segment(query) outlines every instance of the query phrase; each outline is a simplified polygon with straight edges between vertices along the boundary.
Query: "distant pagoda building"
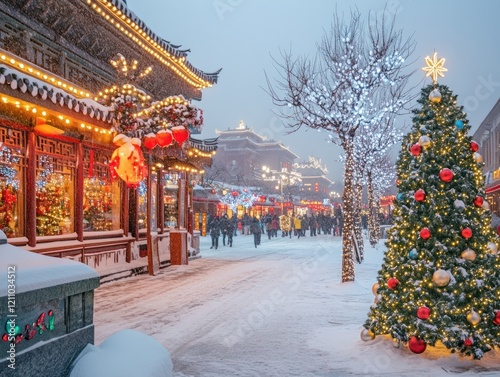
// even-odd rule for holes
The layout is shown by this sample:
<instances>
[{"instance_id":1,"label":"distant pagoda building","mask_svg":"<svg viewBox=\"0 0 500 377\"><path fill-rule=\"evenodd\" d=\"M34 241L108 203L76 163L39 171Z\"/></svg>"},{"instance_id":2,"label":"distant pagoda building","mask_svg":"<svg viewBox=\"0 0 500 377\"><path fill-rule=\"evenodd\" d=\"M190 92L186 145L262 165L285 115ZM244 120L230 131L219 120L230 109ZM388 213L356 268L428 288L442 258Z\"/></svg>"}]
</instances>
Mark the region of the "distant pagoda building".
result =
<instances>
[{"instance_id":1,"label":"distant pagoda building","mask_svg":"<svg viewBox=\"0 0 500 377\"><path fill-rule=\"evenodd\" d=\"M297 163L293 164L293 169L302 175L302 187L301 194L303 199L309 200L322 201L325 199L329 198L329 194L331 187L334 183L332 180L327 177L328 170L325 165L321 163L321 160L314 157L309 157L307 162Z\"/></svg>"}]
</instances>

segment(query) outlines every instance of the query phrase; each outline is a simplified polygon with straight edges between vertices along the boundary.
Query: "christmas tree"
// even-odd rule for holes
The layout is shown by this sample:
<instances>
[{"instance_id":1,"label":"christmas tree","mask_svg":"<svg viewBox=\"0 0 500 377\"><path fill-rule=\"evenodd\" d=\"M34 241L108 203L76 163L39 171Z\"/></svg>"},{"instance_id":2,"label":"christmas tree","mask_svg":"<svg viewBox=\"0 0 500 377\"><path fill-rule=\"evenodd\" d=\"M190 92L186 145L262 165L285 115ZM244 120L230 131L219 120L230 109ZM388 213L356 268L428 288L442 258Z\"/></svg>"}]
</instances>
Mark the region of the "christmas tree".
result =
<instances>
[{"instance_id":1,"label":"christmas tree","mask_svg":"<svg viewBox=\"0 0 500 377\"><path fill-rule=\"evenodd\" d=\"M467 136L470 126L462 107L457 105L457 98L447 86L437 84L437 76L442 75L444 59L438 61L435 54L433 60L427 57L429 75L433 75L433 84L423 88L418 103L422 106L415 110L412 130L404 139L397 164L398 192L394 206L395 223L390 231L384 261L373 289L375 300L361 334L363 340L373 339L377 335L389 335L397 346L405 342L413 353L422 353L428 345L434 346L441 343L450 350L479 359L493 347L498 345L500 337L500 293L499 275L500 265L497 253L496 235L491 228L491 215L488 204L484 199L484 184L481 170L482 160L477 143Z\"/></svg>"}]
</instances>

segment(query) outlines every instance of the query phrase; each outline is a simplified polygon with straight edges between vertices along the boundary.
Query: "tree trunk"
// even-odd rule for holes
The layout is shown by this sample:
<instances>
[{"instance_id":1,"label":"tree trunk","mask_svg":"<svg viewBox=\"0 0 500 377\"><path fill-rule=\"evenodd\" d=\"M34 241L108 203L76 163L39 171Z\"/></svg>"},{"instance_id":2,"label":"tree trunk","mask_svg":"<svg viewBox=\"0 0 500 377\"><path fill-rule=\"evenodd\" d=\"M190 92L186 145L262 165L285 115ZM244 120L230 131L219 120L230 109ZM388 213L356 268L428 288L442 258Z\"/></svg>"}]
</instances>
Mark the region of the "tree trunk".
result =
<instances>
[{"instance_id":1,"label":"tree trunk","mask_svg":"<svg viewBox=\"0 0 500 377\"><path fill-rule=\"evenodd\" d=\"M374 191L373 186L373 181L371 172L368 172L367 175L368 197L369 219L368 220L369 238L371 246L375 246L377 244L380 237L380 231L378 232L379 236L378 238L376 229L377 225L376 219L378 218L378 212L376 207Z\"/></svg>"},{"instance_id":2,"label":"tree trunk","mask_svg":"<svg viewBox=\"0 0 500 377\"><path fill-rule=\"evenodd\" d=\"M353 255L353 245L354 219L353 213L354 211L354 176L355 172L353 139L351 138L341 142L345 153L346 159L344 174L344 188L342 197L343 201L343 218L342 243L342 282L350 282L355 280L355 275Z\"/></svg>"},{"instance_id":3,"label":"tree trunk","mask_svg":"<svg viewBox=\"0 0 500 377\"><path fill-rule=\"evenodd\" d=\"M363 186L359 182L359 174L358 176L358 183L355 184L355 209L354 213L355 221L354 219L355 227L355 235L358 247L359 257L360 264L364 258L364 244L362 230L363 232L362 217L362 198Z\"/></svg>"}]
</instances>

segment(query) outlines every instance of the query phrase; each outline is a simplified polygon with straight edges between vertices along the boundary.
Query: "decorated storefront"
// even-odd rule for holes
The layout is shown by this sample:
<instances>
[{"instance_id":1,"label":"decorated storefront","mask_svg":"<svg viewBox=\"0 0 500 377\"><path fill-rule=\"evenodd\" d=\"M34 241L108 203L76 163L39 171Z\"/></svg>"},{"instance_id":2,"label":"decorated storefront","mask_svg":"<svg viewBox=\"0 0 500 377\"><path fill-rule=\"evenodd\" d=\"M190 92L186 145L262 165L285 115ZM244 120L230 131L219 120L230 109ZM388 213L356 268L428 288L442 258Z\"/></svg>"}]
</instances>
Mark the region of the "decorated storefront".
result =
<instances>
[{"instance_id":1,"label":"decorated storefront","mask_svg":"<svg viewBox=\"0 0 500 377\"><path fill-rule=\"evenodd\" d=\"M194 233L192 227L192 187L203 175L203 166L209 164L217 142L208 145L190 136L200 132L203 122L202 111L191 104L190 98L201 98L200 90L216 83L217 74L205 74L191 66L185 59L185 55L156 36L119 2L119 8L111 1L101 8L88 3L67 4L72 9L77 9L78 18L68 20L61 8L48 9L44 16L30 21L26 27L33 33L21 41L0 48L0 228L6 233L9 242L35 252L79 260L97 269L147 256L149 268L157 271L160 264L170 263L171 234L184 232L179 242L184 251L192 252ZM57 28L94 19L96 32L101 38L94 47L106 46L106 51L95 55L77 37L75 28L66 36L68 43L60 46L48 41L38 31L57 27L50 23L49 16L61 17ZM13 37L24 32L10 15L24 10L2 2L6 7L1 11L0 28L11 32ZM134 56L140 56L141 64L109 50L109 46L120 46ZM116 30L108 28L111 19L119 26ZM87 53L78 55L78 47Z\"/></svg>"}]
</instances>

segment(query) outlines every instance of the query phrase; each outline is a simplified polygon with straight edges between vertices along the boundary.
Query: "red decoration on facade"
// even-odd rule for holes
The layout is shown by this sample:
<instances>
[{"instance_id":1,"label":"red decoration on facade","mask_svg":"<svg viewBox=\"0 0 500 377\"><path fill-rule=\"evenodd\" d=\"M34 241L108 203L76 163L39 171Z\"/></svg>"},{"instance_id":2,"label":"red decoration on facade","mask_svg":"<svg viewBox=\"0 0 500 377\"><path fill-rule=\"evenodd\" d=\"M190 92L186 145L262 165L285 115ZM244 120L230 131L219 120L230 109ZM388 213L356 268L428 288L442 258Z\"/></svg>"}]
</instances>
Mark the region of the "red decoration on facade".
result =
<instances>
[{"instance_id":1,"label":"red decoration on facade","mask_svg":"<svg viewBox=\"0 0 500 377\"><path fill-rule=\"evenodd\" d=\"M425 240L429 239L431 235L431 233L429 229L428 228L424 228L420 230L420 237Z\"/></svg>"},{"instance_id":2,"label":"red decoration on facade","mask_svg":"<svg viewBox=\"0 0 500 377\"><path fill-rule=\"evenodd\" d=\"M94 150L90 150L89 158L89 162L88 177L93 177L94 158Z\"/></svg>"},{"instance_id":3,"label":"red decoration on facade","mask_svg":"<svg viewBox=\"0 0 500 377\"><path fill-rule=\"evenodd\" d=\"M463 238L468 239L472 237L472 230L470 228L466 227L467 228L462 229L461 234Z\"/></svg>"},{"instance_id":4,"label":"red decoration on facade","mask_svg":"<svg viewBox=\"0 0 500 377\"><path fill-rule=\"evenodd\" d=\"M127 186L135 188L147 175L147 169L144 157L140 148L141 144L140 140L136 138L129 139L129 137L117 139L116 143L123 142L113 153L109 165L111 170L112 176L116 175L126 182ZM119 135L118 134L115 138L116 140Z\"/></svg>"},{"instance_id":5,"label":"red decoration on facade","mask_svg":"<svg viewBox=\"0 0 500 377\"><path fill-rule=\"evenodd\" d=\"M450 169L446 168L445 168L441 170L439 175L441 180L448 183L449 182L453 179L454 175L454 174Z\"/></svg>"},{"instance_id":6,"label":"red decoration on facade","mask_svg":"<svg viewBox=\"0 0 500 377\"><path fill-rule=\"evenodd\" d=\"M424 190L420 189L416 191L414 196L416 201L421 202L423 202L425 200L426 194Z\"/></svg>"},{"instance_id":7,"label":"red decoration on facade","mask_svg":"<svg viewBox=\"0 0 500 377\"><path fill-rule=\"evenodd\" d=\"M158 143L156 136L154 133L150 133L146 135L145 135L143 140L143 144L146 148L151 149L153 149Z\"/></svg>"},{"instance_id":8,"label":"red decoration on facade","mask_svg":"<svg viewBox=\"0 0 500 377\"><path fill-rule=\"evenodd\" d=\"M417 143L412 146L411 145L410 151L413 156L418 156L420 155L422 151L422 147Z\"/></svg>"},{"instance_id":9,"label":"red decoration on facade","mask_svg":"<svg viewBox=\"0 0 500 377\"><path fill-rule=\"evenodd\" d=\"M477 152L479 149L479 144L477 142L473 141L471 141L470 146L470 150L474 152Z\"/></svg>"},{"instance_id":10,"label":"red decoration on facade","mask_svg":"<svg viewBox=\"0 0 500 377\"><path fill-rule=\"evenodd\" d=\"M387 284L388 288L392 290L394 290L397 286L399 284L399 280L393 277L392 277L388 279Z\"/></svg>"},{"instance_id":11,"label":"red decoration on facade","mask_svg":"<svg viewBox=\"0 0 500 377\"><path fill-rule=\"evenodd\" d=\"M173 136L170 130L161 130L157 132L156 137L157 144L161 147L165 147L169 146L172 142L173 140Z\"/></svg>"},{"instance_id":12,"label":"red decoration on facade","mask_svg":"<svg viewBox=\"0 0 500 377\"><path fill-rule=\"evenodd\" d=\"M414 353L419 354L425 351L426 347L426 342L414 336L410 339L410 340L408 344L410 350Z\"/></svg>"},{"instance_id":13,"label":"red decoration on facade","mask_svg":"<svg viewBox=\"0 0 500 377\"><path fill-rule=\"evenodd\" d=\"M430 316L431 311L430 310L428 307L424 306L421 307L417 309L417 317L423 320L427 320Z\"/></svg>"},{"instance_id":14,"label":"red decoration on facade","mask_svg":"<svg viewBox=\"0 0 500 377\"><path fill-rule=\"evenodd\" d=\"M174 140L180 145L182 145L189 137L189 132L186 128L181 126L177 126L172 128L172 132Z\"/></svg>"},{"instance_id":15,"label":"red decoration on facade","mask_svg":"<svg viewBox=\"0 0 500 377\"><path fill-rule=\"evenodd\" d=\"M238 195L240 194L236 191L234 191L230 194L234 197L240 196Z\"/></svg>"},{"instance_id":16,"label":"red decoration on facade","mask_svg":"<svg viewBox=\"0 0 500 377\"><path fill-rule=\"evenodd\" d=\"M474 200L474 205L477 207L482 207L482 206L484 202L484 198L480 196L476 196L476 198Z\"/></svg>"}]
</instances>

